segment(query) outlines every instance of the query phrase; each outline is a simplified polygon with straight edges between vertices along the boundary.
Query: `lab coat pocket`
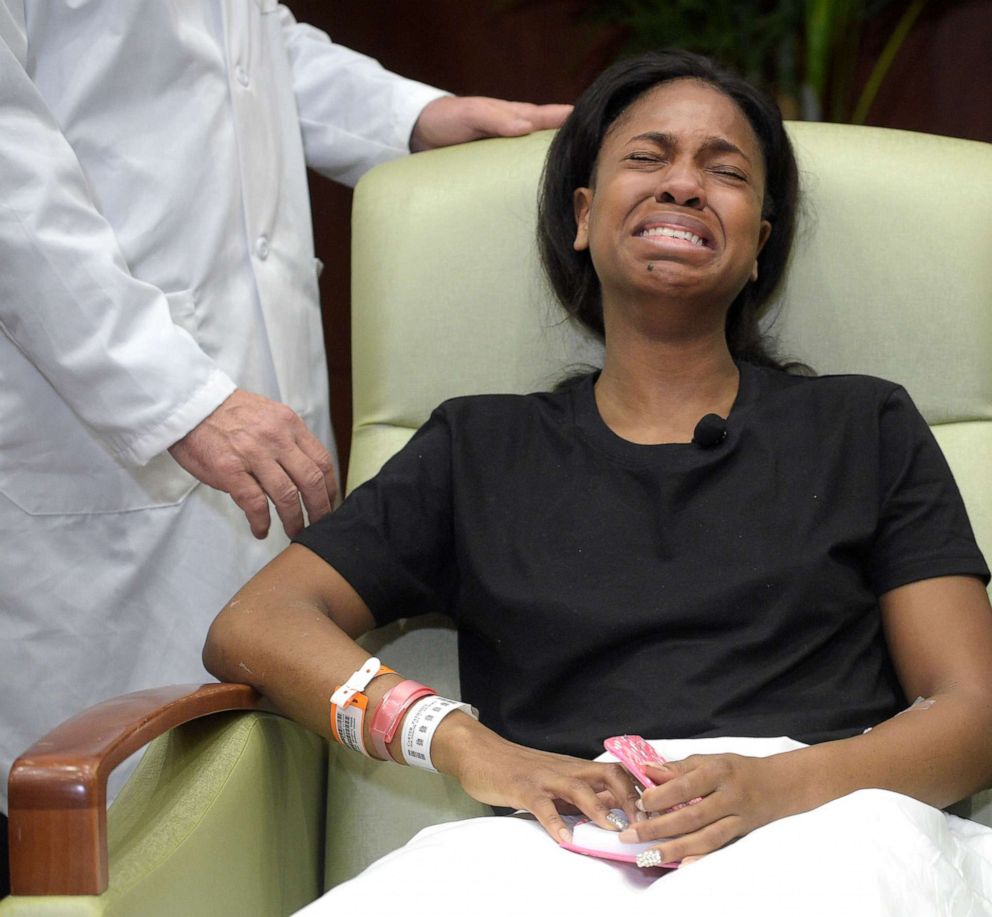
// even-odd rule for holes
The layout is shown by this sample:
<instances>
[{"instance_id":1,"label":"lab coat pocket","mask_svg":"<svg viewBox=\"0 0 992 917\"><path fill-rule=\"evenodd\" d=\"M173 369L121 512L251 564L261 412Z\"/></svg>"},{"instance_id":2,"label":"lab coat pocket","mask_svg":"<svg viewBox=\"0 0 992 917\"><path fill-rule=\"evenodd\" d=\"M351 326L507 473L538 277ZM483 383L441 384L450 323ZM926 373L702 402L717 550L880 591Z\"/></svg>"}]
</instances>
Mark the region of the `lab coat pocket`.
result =
<instances>
[{"instance_id":1,"label":"lab coat pocket","mask_svg":"<svg viewBox=\"0 0 992 917\"><path fill-rule=\"evenodd\" d=\"M141 467L127 465L118 460L83 421L63 401L41 373L7 337L0 334L0 494L29 515L69 516L127 512L171 506L182 502L198 483L165 452ZM175 298L185 323L195 319L191 296Z\"/></svg>"}]
</instances>

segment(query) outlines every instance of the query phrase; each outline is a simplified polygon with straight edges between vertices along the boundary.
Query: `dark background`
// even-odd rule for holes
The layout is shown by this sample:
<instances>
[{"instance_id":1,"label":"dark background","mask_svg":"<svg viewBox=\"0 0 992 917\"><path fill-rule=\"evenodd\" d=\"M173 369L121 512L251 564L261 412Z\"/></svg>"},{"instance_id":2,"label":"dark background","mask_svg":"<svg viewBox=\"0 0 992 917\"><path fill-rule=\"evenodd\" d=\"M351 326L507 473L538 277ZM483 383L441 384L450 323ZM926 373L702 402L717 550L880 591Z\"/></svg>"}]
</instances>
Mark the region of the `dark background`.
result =
<instances>
[{"instance_id":1,"label":"dark background","mask_svg":"<svg viewBox=\"0 0 992 917\"><path fill-rule=\"evenodd\" d=\"M287 0L296 17L328 31L335 41L377 58L386 68L461 95L483 95L537 102L571 102L615 54L624 37L615 30L580 19L574 0L548 0L527 3L485 0ZM992 141L992 0L950 3L930 0L901 49L868 117L869 124ZM349 286L349 219L352 192L313 175L311 179L317 254L327 265L321 281L331 382L332 413L342 459L346 461L351 425ZM886 40L885 22L863 36L860 58L862 75L866 75Z\"/></svg>"}]
</instances>

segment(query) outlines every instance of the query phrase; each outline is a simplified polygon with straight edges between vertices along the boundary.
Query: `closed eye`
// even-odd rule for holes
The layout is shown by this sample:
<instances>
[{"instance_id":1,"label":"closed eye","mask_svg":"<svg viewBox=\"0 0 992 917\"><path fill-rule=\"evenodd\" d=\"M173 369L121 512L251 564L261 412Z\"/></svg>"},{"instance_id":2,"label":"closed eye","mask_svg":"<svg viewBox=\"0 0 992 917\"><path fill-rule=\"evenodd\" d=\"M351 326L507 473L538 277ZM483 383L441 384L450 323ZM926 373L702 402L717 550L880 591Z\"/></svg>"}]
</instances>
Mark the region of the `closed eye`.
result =
<instances>
[{"instance_id":1,"label":"closed eye","mask_svg":"<svg viewBox=\"0 0 992 917\"><path fill-rule=\"evenodd\" d=\"M737 181L746 182L748 179L747 175L739 170L731 167L714 167L711 171L720 176L729 178Z\"/></svg>"},{"instance_id":2,"label":"closed eye","mask_svg":"<svg viewBox=\"0 0 992 917\"><path fill-rule=\"evenodd\" d=\"M644 152L633 152L626 157L627 161L650 163L659 163L664 161L663 157L656 153Z\"/></svg>"}]
</instances>

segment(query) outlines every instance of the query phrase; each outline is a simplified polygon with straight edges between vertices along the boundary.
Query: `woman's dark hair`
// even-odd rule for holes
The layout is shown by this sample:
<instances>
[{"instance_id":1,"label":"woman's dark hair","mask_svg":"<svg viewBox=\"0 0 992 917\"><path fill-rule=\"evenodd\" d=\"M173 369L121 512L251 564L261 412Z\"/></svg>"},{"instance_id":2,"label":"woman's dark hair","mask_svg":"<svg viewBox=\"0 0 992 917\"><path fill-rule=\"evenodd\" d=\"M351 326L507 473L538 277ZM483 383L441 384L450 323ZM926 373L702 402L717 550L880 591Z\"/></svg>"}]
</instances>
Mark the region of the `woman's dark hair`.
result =
<instances>
[{"instance_id":1,"label":"woman's dark hair","mask_svg":"<svg viewBox=\"0 0 992 917\"><path fill-rule=\"evenodd\" d=\"M544 267L554 291L566 310L600 338L604 337L601 289L588 251L574 251L576 224L573 206L573 191L580 187L591 187L600 146L612 125L640 96L662 83L680 79L700 80L730 98L743 112L757 136L764 158L766 177L762 216L773 224L772 232L758 258L759 274L757 281L747 283L732 304L727 317L726 336L732 356L765 365L779 366L762 335L758 321L760 310L772 295L782 277L792 245L798 201L798 173L794 154L776 103L740 77L698 54L677 50L647 53L615 64L602 73L577 101L575 108L550 145L539 193L538 243Z\"/></svg>"}]
</instances>

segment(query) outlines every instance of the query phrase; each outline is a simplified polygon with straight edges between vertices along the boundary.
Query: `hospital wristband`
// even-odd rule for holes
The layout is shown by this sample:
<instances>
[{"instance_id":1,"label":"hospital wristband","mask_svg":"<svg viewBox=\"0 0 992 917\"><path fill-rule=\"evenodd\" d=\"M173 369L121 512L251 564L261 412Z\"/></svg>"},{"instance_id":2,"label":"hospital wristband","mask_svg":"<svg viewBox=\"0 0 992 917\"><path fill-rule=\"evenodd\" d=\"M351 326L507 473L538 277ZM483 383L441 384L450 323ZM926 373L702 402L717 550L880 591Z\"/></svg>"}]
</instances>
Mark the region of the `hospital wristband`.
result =
<instances>
[{"instance_id":1,"label":"hospital wristband","mask_svg":"<svg viewBox=\"0 0 992 917\"><path fill-rule=\"evenodd\" d=\"M406 680L391 688L382 699L372 719L369 732L375 755L385 761L393 760L387 746L391 742L404 716L414 702L426 696L436 696L434 689L413 680Z\"/></svg>"},{"instance_id":2,"label":"hospital wristband","mask_svg":"<svg viewBox=\"0 0 992 917\"><path fill-rule=\"evenodd\" d=\"M368 700L364 692L370 683L377 677L384 674L395 674L394 670L381 664L378 658L371 657L342 684L336 687L330 698L330 726L332 735L337 742L367 757L371 757L365 746L364 737L364 723Z\"/></svg>"},{"instance_id":3,"label":"hospital wristband","mask_svg":"<svg viewBox=\"0 0 992 917\"><path fill-rule=\"evenodd\" d=\"M425 697L415 702L410 708L402 725L401 738L401 748L404 759L408 765L437 772L430 754L431 745L437 728L447 715L457 710L464 712L478 720L478 712L471 705L434 695Z\"/></svg>"}]
</instances>

